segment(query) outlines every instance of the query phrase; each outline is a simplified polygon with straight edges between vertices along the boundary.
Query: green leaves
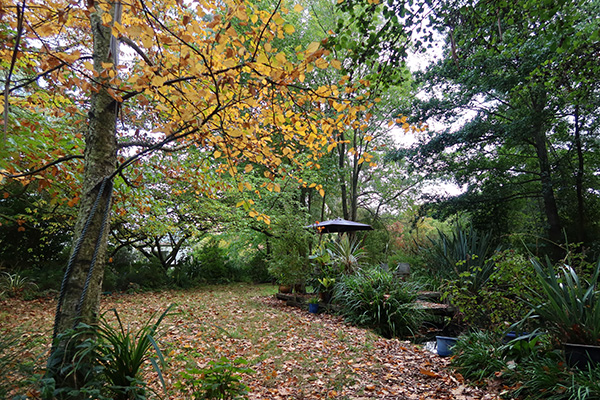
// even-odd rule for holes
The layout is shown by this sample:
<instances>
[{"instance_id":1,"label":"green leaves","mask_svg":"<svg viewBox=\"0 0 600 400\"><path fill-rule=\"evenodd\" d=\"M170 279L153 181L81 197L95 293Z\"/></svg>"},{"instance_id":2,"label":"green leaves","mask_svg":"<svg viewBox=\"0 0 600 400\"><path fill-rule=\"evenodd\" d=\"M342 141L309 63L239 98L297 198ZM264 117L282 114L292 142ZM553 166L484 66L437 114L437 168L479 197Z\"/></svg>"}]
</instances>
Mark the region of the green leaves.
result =
<instances>
[{"instance_id":1,"label":"green leaves","mask_svg":"<svg viewBox=\"0 0 600 400\"><path fill-rule=\"evenodd\" d=\"M472 225L465 227L456 222L452 232L446 233L438 229L437 236L429 239L432 245L429 266L439 274L449 279L460 280L467 277L462 283L471 293L476 293L483 284L489 279L495 265L489 259L494 250L491 232L480 232L474 229Z\"/></svg>"},{"instance_id":2,"label":"green leaves","mask_svg":"<svg viewBox=\"0 0 600 400\"><path fill-rule=\"evenodd\" d=\"M191 392L192 398L199 400L230 400L247 399L247 395L249 387L242 382L242 374L250 374L256 372L252 369L245 366L248 362L242 358L238 358L232 361L226 357L222 357L217 361L209 361L209 368L190 368L182 373L183 382L179 382L175 385L186 392Z\"/></svg>"},{"instance_id":3,"label":"green leaves","mask_svg":"<svg viewBox=\"0 0 600 400\"><path fill-rule=\"evenodd\" d=\"M530 318L538 320L562 341L572 343L594 345L600 345L600 292L597 288L597 283L600 276L600 261L589 281L582 280L572 268L566 265L555 268L550 264L545 267L535 258L532 262L536 271L543 290L543 303L533 309Z\"/></svg>"},{"instance_id":4,"label":"green leaves","mask_svg":"<svg viewBox=\"0 0 600 400\"><path fill-rule=\"evenodd\" d=\"M389 271L383 271L377 267L358 270L355 274L342 276L339 282L335 284L334 302L339 304L341 314L351 323L373 329L385 337L403 336L413 334L422 322L423 312L414 304L420 286L413 282L402 282Z\"/></svg>"},{"instance_id":5,"label":"green leaves","mask_svg":"<svg viewBox=\"0 0 600 400\"><path fill-rule=\"evenodd\" d=\"M136 331L124 326L116 309L112 309L118 327L113 327L104 314L98 326L82 326L83 330L75 335L93 335L81 344L76 358L80 360L88 360L93 364L98 363L97 372L104 378L108 389L114 394L114 398L125 400L145 393L145 384L140 375L143 366L146 361L150 361L164 388L165 384L161 369L165 364L164 358L155 338L159 331L160 325L173 307L171 304L162 314L153 313L145 323ZM156 355L157 359L151 357L152 349ZM74 374L79 366L75 365Z\"/></svg>"}]
</instances>

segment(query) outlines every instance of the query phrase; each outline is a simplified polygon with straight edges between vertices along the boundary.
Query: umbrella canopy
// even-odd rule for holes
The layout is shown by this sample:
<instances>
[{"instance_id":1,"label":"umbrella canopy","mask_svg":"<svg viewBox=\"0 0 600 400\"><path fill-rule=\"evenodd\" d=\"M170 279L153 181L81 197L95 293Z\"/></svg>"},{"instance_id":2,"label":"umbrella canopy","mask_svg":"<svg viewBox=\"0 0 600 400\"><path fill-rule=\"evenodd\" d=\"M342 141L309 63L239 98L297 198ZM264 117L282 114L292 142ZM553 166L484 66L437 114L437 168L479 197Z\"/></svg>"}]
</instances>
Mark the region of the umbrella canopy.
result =
<instances>
[{"instance_id":1,"label":"umbrella canopy","mask_svg":"<svg viewBox=\"0 0 600 400\"><path fill-rule=\"evenodd\" d=\"M342 219L337 217L336 219L319 222L305 227L306 228L311 228L318 229L322 233L350 232L354 231L367 230L374 230L370 225Z\"/></svg>"}]
</instances>

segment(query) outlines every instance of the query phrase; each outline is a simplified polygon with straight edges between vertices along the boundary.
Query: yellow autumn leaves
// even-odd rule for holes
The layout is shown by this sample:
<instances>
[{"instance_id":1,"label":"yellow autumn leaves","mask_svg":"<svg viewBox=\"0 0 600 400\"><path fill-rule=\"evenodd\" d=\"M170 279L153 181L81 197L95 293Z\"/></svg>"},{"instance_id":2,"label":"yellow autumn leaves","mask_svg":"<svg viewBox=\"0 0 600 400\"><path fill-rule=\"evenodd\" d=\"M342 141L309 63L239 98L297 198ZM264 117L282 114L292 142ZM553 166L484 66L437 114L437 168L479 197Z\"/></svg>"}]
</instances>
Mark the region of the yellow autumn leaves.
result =
<instances>
[{"instance_id":1,"label":"yellow autumn leaves","mask_svg":"<svg viewBox=\"0 0 600 400\"><path fill-rule=\"evenodd\" d=\"M293 49L276 48L277 39L296 33L296 28L285 19L285 10L263 10L249 2L239 1L210 2L201 0L192 4L173 0L150 2L123 2L121 23L114 19L112 1L97 1L89 8L72 7L69 0L51 0L26 10L26 25L32 28L24 32L24 42L43 47L44 51L29 54L28 66L37 74L45 74L58 82L69 74L82 98L103 87L122 105L121 119L131 125L120 128L126 137L132 127L141 127L150 134L161 139L171 139L182 148L193 145L214 157L219 172L237 177L241 167L247 175L253 172L252 164L263 166L266 182L260 184L266 191L279 192L281 188L274 178L289 175L301 185L307 185L293 174L303 168L319 168L319 157L338 146L337 132L349 129L362 129L365 106L348 100L356 90L347 77L331 85L311 86L311 73L329 68L341 70L344 66L316 41ZM105 61L97 71L92 62L95 49L91 47L89 17L97 12L101 21L121 43L122 60L119 66ZM268 223L269 219L249 204L249 215ZM236 187L241 191L257 190L248 182L240 182ZM17 21L12 7L6 11L5 21ZM323 186L309 182L309 186L324 196ZM65 85L56 89L71 94L74 85ZM360 162L371 162L371 155L361 154ZM305 12L297 3L292 9L297 13ZM330 116L324 116L324 110L333 110ZM20 106L29 107L24 101Z\"/></svg>"}]
</instances>

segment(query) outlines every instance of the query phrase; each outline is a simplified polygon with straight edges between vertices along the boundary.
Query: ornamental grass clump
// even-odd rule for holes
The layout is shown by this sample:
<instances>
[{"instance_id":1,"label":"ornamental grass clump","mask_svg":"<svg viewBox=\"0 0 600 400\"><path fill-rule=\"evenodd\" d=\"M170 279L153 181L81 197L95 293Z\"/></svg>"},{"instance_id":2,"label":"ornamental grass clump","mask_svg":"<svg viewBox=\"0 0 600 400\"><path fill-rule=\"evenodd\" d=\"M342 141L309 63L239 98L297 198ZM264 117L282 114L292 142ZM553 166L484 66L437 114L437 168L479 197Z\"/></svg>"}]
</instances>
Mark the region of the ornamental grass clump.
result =
<instances>
[{"instance_id":1,"label":"ornamental grass clump","mask_svg":"<svg viewBox=\"0 0 600 400\"><path fill-rule=\"evenodd\" d=\"M355 325L370 328L385 337L404 336L414 334L415 330L419 328L424 318L424 312L416 306L417 293L420 287L417 283L399 281L390 271L384 271L377 267L358 270L355 274L343 276L336 284L333 301L339 305L341 314L345 317L347 321Z\"/></svg>"},{"instance_id":2,"label":"ornamental grass clump","mask_svg":"<svg viewBox=\"0 0 600 400\"><path fill-rule=\"evenodd\" d=\"M457 223L453 231L447 234L438 229L438 234L436 238L429 238L432 247L424 249L429 259L429 265L435 274L448 280L461 281L462 285L466 286L470 292L475 293L487 282L494 269L494 264L489 258L500 249L493 246L492 236L490 232L479 232L471 226L466 228Z\"/></svg>"},{"instance_id":3,"label":"ornamental grass clump","mask_svg":"<svg viewBox=\"0 0 600 400\"><path fill-rule=\"evenodd\" d=\"M532 263L538 276L542 291L542 303L533 307L531 311L526 318L530 322L537 323L541 328L545 328L563 343L569 343L591 345L600 345L600 293L597 289L597 284L600 273L600 261L596 267L589 282L579 277L575 270L566 265L555 268L551 265L544 266L538 261L534 259Z\"/></svg>"},{"instance_id":4,"label":"ornamental grass clump","mask_svg":"<svg viewBox=\"0 0 600 400\"><path fill-rule=\"evenodd\" d=\"M117 327L113 326L103 314L98 325L92 326L81 323L74 331L69 333L73 339L78 337L85 338L78 346L74 357L75 363L72 368L71 375L85 377L85 382L79 391L78 396L85 396L98 399L129 400L146 398L147 386L141 375L144 364L149 361L157 373L161 384L165 387L161 369L165 364L164 358L156 340L160 325L173 306L169 306L162 314L153 313L145 324L136 330L124 326L116 309L112 309L117 322ZM73 392L65 393L55 393L56 397L60 398L73 396ZM156 358L152 357L152 353L156 354ZM46 389L54 390L50 387Z\"/></svg>"}]
</instances>

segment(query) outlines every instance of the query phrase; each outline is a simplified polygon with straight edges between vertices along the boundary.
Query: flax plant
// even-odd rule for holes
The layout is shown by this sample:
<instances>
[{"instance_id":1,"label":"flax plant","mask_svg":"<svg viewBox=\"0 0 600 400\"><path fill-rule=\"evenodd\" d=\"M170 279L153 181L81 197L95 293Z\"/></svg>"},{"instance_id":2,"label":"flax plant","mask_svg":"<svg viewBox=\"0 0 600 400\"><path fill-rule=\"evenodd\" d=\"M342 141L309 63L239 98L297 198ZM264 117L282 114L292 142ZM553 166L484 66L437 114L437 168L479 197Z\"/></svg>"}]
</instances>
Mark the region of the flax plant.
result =
<instances>
[{"instance_id":1,"label":"flax plant","mask_svg":"<svg viewBox=\"0 0 600 400\"><path fill-rule=\"evenodd\" d=\"M535 259L532 262L542 287L543 303L534 307L527 317L543 324L563 342L590 345L600 345L600 292L597 288L597 284L600 273L600 261L596 267L594 273L589 282L581 279L573 269L566 265L555 268L551 265L545 266Z\"/></svg>"}]
</instances>

